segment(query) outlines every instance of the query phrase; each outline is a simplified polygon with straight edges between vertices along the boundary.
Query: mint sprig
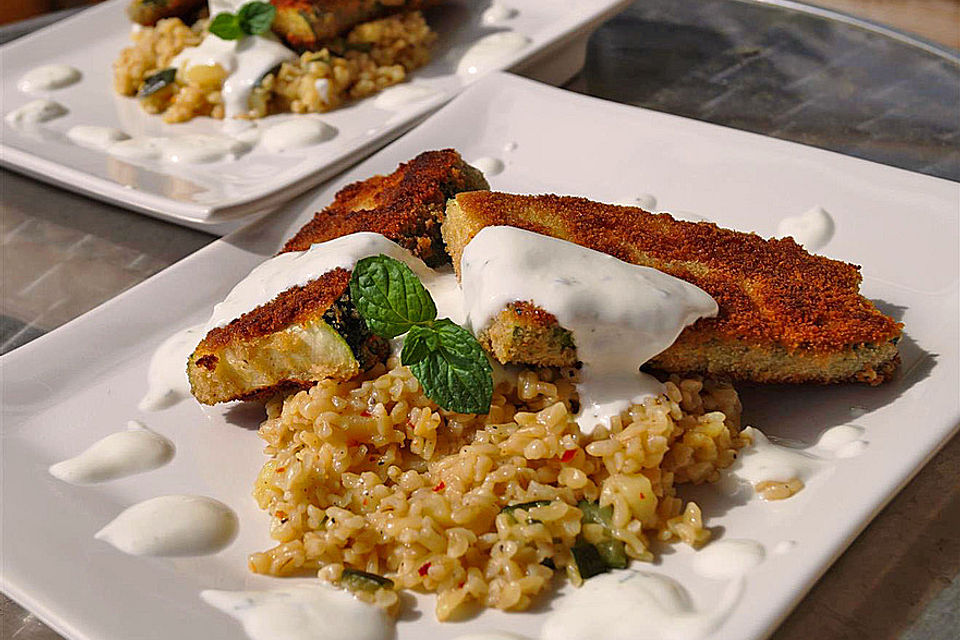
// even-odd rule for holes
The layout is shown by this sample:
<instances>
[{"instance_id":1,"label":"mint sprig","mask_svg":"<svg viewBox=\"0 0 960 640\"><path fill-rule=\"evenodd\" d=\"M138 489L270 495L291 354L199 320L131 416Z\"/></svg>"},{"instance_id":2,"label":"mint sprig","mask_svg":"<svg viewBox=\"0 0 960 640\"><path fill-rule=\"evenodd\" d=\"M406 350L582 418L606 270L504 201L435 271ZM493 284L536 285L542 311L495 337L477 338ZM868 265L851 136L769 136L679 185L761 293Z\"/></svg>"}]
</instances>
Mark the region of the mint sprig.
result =
<instances>
[{"instance_id":1,"label":"mint sprig","mask_svg":"<svg viewBox=\"0 0 960 640\"><path fill-rule=\"evenodd\" d=\"M427 396L444 409L461 413L481 414L489 411L493 390L492 369L483 349L471 333L448 319L436 319L437 310L433 298L406 264L383 255L361 259L354 268L349 287L352 301L372 332L384 338L393 338L406 333L400 362L408 367L421 384Z\"/></svg>"},{"instance_id":2,"label":"mint sprig","mask_svg":"<svg viewBox=\"0 0 960 640\"><path fill-rule=\"evenodd\" d=\"M219 13L214 17L209 26L209 32L224 40L235 40L248 36L262 34L269 30L276 14L276 8L272 5L265 2L254 1L243 4L236 14L225 12Z\"/></svg>"}]
</instances>

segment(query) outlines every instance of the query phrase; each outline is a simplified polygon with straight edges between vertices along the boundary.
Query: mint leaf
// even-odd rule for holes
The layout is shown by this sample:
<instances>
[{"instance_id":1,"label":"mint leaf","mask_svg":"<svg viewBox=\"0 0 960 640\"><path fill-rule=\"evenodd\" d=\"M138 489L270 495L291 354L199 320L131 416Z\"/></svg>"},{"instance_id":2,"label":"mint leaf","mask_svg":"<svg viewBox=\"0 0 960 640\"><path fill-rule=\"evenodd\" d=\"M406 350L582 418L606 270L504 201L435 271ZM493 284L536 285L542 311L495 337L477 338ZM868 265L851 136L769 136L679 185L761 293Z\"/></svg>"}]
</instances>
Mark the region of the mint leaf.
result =
<instances>
[{"instance_id":1,"label":"mint leaf","mask_svg":"<svg viewBox=\"0 0 960 640\"><path fill-rule=\"evenodd\" d=\"M239 25L243 32L249 35L256 35L269 31L276 13L276 8L271 4L264 2L255 1L244 4L240 9L237 15Z\"/></svg>"},{"instance_id":2,"label":"mint leaf","mask_svg":"<svg viewBox=\"0 0 960 640\"><path fill-rule=\"evenodd\" d=\"M413 346L408 350L406 343L401 356L401 362L408 367L421 383L426 394L442 408L460 413L479 414L489 412L493 391L492 369L482 348L470 332L446 318L432 323L431 327L416 327L410 334L415 336ZM420 359L408 361L404 356ZM430 349L431 344L436 344L437 349ZM428 336L432 331L435 341Z\"/></svg>"},{"instance_id":3,"label":"mint leaf","mask_svg":"<svg viewBox=\"0 0 960 640\"><path fill-rule=\"evenodd\" d=\"M421 361L425 358L432 352L440 349L440 340L439 335L436 330L431 326L414 325L410 330L404 339L403 346L401 352L401 364L406 365L414 364Z\"/></svg>"},{"instance_id":4,"label":"mint leaf","mask_svg":"<svg viewBox=\"0 0 960 640\"><path fill-rule=\"evenodd\" d=\"M354 268L349 286L352 301L372 332L384 338L392 338L411 330L414 325L431 321L436 318L436 307L430 295L407 265L383 255L360 259Z\"/></svg>"},{"instance_id":5,"label":"mint leaf","mask_svg":"<svg viewBox=\"0 0 960 640\"><path fill-rule=\"evenodd\" d=\"M210 23L209 28L209 32L224 40L236 40L242 38L245 34L236 15L228 12L224 12L216 15Z\"/></svg>"}]
</instances>

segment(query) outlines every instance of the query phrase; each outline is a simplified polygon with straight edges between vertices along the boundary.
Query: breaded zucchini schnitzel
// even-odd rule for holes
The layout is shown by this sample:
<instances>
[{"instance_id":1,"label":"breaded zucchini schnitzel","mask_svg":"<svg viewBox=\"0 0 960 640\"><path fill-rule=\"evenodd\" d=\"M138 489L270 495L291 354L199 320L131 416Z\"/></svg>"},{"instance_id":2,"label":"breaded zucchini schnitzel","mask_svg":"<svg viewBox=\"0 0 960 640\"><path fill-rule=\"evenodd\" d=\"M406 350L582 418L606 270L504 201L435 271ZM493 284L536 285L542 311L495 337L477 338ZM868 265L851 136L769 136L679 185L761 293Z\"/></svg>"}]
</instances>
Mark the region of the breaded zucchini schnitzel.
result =
<instances>
[{"instance_id":1,"label":"breaded zucchini schnitzel","mask_svg":"<svg viewBox=\"0 0 960 640\"><path fill-rule=\"evenodd\" d=\"M209 332L189 358L187 369L193 395L204 405L234 400L267 397L280 389L308 387L321 378L347 380L387 357L389 344L371 334L349 298L350 271L338 267L303 285L293 287L277 295L274 299ZM315 244L362 231L377 232L406 248L432 266L450 261L443 247L439 228L447 199L460 191L489 188L481 172L465 163L454 150L425 152L387 176L377 176L349 185L336 194L333 204L317 214L284 247L281 254L302 251Z\"/></svg>"},{"instance_id":2,"label":"breaded zucchini schnitzel","mask_svg":"<svg viewBox=\"0 0 960 640\"><path fill-rule=\"evenodd\" d=\"M873 303L859 294L860 267L807 253L790 238L765 240L756 235L722 229L714 224L677 221L667 214L652 214L637 208L602 204L580 198L549 195L531 196L477 191L460 194L449 201L441 232L456 269L465 245L485 226L508 225L564 239L635 264L651 267L692 283L709 293L719 303L718 317L702 319L682 332L674 344L649 362L650 367L667 372L771 383L863 381L875 385L889 378L899 363L897 346L902 326L876 309ZM479 340L500 362L548 366L570 366L576 363L575 337L558 324L555 317L528 301L517 301L503 310L488 327L480 328Z\"/></svg>"}]
</instances>

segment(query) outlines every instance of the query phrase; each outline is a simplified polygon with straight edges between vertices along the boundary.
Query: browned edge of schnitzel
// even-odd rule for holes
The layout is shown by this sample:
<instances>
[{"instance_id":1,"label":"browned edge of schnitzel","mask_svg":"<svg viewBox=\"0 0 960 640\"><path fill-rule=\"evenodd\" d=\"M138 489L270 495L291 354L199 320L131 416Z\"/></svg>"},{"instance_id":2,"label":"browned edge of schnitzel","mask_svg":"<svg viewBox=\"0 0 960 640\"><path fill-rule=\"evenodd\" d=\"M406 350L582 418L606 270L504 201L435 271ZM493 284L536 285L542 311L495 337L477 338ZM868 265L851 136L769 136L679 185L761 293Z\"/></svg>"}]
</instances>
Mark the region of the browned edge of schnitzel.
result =
<instances>
[{"instance_id":1,"label":"browned edge of schnitzel","mask_svg":"<svg viewBox=\"0 0 960 640\"><path fill-rule=\"evenodd\" d=\"M463 161L454 149L424 152L386 176L379 175L348 185L339 191L330 205L318 213L286 243L281 252L305 250L314 244L357 232L377 232L399 244L431 266L437 266L449 262L440 230L447 199L464 190L485 189L489 187L481 172Z\"/></svg>"}]
</instances>

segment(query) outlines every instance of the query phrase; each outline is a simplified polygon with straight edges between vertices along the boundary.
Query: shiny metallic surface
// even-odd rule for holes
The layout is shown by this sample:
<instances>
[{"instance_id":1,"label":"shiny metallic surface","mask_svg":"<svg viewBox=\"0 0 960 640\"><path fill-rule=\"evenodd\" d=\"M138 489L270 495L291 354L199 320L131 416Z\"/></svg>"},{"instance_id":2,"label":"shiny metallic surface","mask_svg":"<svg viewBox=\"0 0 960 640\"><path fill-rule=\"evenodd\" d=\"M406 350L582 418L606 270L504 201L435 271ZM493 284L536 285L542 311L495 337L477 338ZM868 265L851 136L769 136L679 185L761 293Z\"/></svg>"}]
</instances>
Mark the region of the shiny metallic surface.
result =
<instances>
[{"instance_id":1,"label":"shiny metallic surface","mask_svg":"<svg viewBox=\"0 0 960 640\"><path fill-rule=\"evenodd\" d=\"M956 53L883 27L790 0L641 0L599 28L589 42L585 68L566 86L570 90L790 140L960 182L960 67ZM12 350L100 304L214 240L213 236L135 214L0 170L0 254L3 276L0 291L0 353ZM960 622L960 439L954 438L859 536L772 637L776 640L868 638L914 640L956 639ZM61 637L15 603L2 596L0 639L53 640ZM50 16L0 28L0 43L50 22ZM3 539L3 553L15 552L16 541Z\"/></svg>"}]
</instances>

